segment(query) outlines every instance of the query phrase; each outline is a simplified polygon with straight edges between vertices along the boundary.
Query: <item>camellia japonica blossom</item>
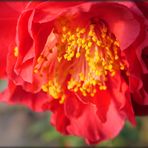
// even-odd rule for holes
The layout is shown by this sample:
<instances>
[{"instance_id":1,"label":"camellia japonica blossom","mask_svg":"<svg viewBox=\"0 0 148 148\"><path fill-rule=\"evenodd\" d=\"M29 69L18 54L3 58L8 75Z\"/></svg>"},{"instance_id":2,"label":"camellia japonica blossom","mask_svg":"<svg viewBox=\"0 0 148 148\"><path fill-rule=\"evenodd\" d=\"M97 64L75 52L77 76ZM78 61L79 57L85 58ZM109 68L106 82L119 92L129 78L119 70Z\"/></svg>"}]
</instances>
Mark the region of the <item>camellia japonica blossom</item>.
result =
<instances>
[{"instance_id":1,"label":"camellia japonica blossom","mask_svg":"<svg viewBox=\"0 0 148 148\"><path fill-rule=\"evenodd\" d=\"M35 111L52 111L51 123L60 132L65 135L75 135L83 138L90 144L113 138L118 135L123 127L126 120L130 121L135 126L135 113L139 114L138 108L141 106L145 108L148 102L147 93L147 50L148 45L147 28L147 3L138 4L133 2L103 2L98 2L13 2L9 3L3 2L0 3L1 11L7 10L6 13L0 13L1 26L2 30L0 36L1 47L0 48L2 55L0 59L2 69L0 76L8 80L8 88L2 92L0 96L1 100L11 104L17 103L25 105ZM141 110L140 114L145 114Z\"/></svg>"}]
</instances>

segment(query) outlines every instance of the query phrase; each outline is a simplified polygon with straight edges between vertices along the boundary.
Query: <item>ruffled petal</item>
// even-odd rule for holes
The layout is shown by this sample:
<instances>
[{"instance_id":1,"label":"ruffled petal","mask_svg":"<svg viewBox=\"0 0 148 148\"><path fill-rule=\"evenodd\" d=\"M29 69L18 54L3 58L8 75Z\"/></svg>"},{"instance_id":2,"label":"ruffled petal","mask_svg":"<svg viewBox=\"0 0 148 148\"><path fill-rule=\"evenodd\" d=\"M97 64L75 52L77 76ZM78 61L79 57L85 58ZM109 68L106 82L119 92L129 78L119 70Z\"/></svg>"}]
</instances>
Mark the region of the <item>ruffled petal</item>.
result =
<instances>
[{"instance_id":1,"label":"ruffled petal","mask_svg":"<svg viewBox=\"0 0 148 148\"><path fill-rule=\"evenodd\" d=\"M96 143L103 140L110 139L116 136L123 127L124 123L125 117L118 112L113 101L111 101L108 111L107 115L107 119L106 122L103 123L99 118L96 112L97 112L97 110L96 106L92 104L86 105L83 111L82 115L77 118L70 118L70 124L67 128L67 129L69 133L70 134L78 136L85 138L86 142L90 144Z\"/></svg>"},{"instance_id":2,"label":"ruffled petal","mask_svg":"<svg viewBox=\"0 0 148 148\"><path fill-rule=\"evenodd\" d=\"M148 59L147 56L148 38L148 35L147 30L148 26L145 21L145 23L142 26L141 32L138 40L129 48L125 50L126 57L129 63L133 63L134 64L129 64L129 74L130 72L129 79L129 83L130 89L133 95L133 99L138 103L142 105L147 105L148 103L148 92L146 82L147 84L147 79L145 79L147 74L148 74L147 59Z\"/></svg>"},{"instance_id":3,"label":"ruffled petal","mask_svg":"<svg viewBox=\"0 0 148 148\"><path fill-rule=\"evenodd\" d=\"M43 111L43 105L48 101L52 100L52 98L48 95L42 92L37 93L35 94L28 92L24 91L21 86L16 86L11 80L9 83L8 89L7 89L3 92L2 93L0 97L1 101L4 102L11 104L18 104L26 106L34 111L40 112Z\"/></svg>"},{"instance_id":4,"label":"ruffled petal","mask_svg":"<svg viewBox=\"0 0 148 148\"><path fill-rule=\"evenodd\" d=\"M123 78L121 73L117 73L115 76L108 80L108 89L105 91L98 91L98 92L94 98L92 98L92 102L97 106L97 110L98 116L102 122L105 122L107 120L107 116L108 110L112 99L113 100L114 100L115 105L119 113L123 114L130 120L133 125L135 125L135 121L134 114L132 107L131 101L130 98L129 90L128 86Z\"/></svg>"},{"instance_id":5,"label":"ruffled petal","mask_svg":"<svg viewBox=\"0 0 148 148\"><path fill-rule=\"evenodd\" d=\"M148 19L148 2L144 1L140 1L142 2L136 2L136 3L138 7L142 12L147 19Z\"/></svg>"},{"instance_id":6,"label":"ruffled petal","mask_svg":"<svg viewBox=\"0 0 148 148\"><path fill-rule=\"evenodd\" d=\"M78 12L84 13L88 12L91 14L92 18L93 16L102 18L103 19L108 23L112 31L116 36L120 43L121 49L125 49L126 48L131 44L132 44L139 34L140 30L140 24L138 20L134 14L126 7L117 3L112 3L110 2L106 3L102 3L100 2L96 3L86 2L86 3L79 4L81 3L62 3L62 5L59 4L61 3L56 4L56 5L55 9L53 6L51 9L51 3L45 3L41 4L37 7L36 14L34 18L34 21L39 23L48 22L53 20L57 17L61 15L62 13L66 13L68 11L69 15L71 13L80 13ZM106 9L107 11L109 13L106 13ZM121 29L116 29L119 28Z\"/></svg>"},{"instance_id":7,"label":"ruffled petal","mask_svg":"<svg viewBox=\"0 0 148 148\"><path fill-rule=\"evenodd\" d=\"M78 103L81 101L78 99L78 98L77 94L72 93L68 92L67 95L67 97L64 103L64 111L66 116L70 118L72 117L76 118L80 116L81 116L81 115L83 112L83 110L85 106L86 105Z\"/></svg>"},{"instance_id":8,"label":"ruffled petal","mask_svg":"<svg viewBox=\"0 0 148 148\"><path fill-rule=\"evenodd\" d=\"M125 49L133 43L138 36L140 32L140 23L138 20L130 10L126 7L117 3L113 3L109 2L107 3L99 3L92 5L90 12L92 15L92 17L94 13L96 16L101 18L105 20L109 25L111 29L111 30L115 35L117 39L118 40L119 40L121 50L123 50ZM107 10L107 14L106 12Z\"/></svg>"},{"instance_id":9,"label":"ruffled petal","mask_svg":"<svg viewBox=\"0 0 148 148\"><path fill-rule=\"evenodd\" d=\"M11 45L15 44L15 41L16 25L18 17L21 12L21 10L25 7L26 3L20 2L0 2L0 26L1 30L0 37L0 44L1 42L0 51L1 54L0 59L0 69L1 69L0 73L0 77L5 77L6 75L6 59L9 48L10 50Z\"/></svg>"},{"instance_id":10,"label":"ruffled petal","mask_svg":"<svg viewBox=\"0 0 148 148\"><path fill-rule=\"evenodd\" d=\"M140 116L144 116L148 115L148 105L142 105L138 103L133 99L132 101L133 107L135 114L135 115Z\"/></svg>"},{"instance_id":11,"label":"ruffled petal","mask_svg":"<svg viewBox=\"0 0 148 148\"><path fill-rule=\"evenodd\" d=\"M52 109L53 113L52 117L51 122L56 128L59 131L63 134L79 136L85 139L88 144L94 144L103 140L110 139L114 138L120 131L123 128L126 117L124 114L119 113L113 100L112 99L107 113L107 118L106 122L102 122L98 116L97 113L97 109L95 105L91 104L85 105L80 101L79 101L76 103L80 105L78 106L83 106L83 111L80 116L70 116L66 114L65 113L65 109L64 111L63 105L59 105L58 108L54 107L58 104L54 103L53 102L54 106ZM72 114L78 111L71 111ZM51 105L48 106L50 106L49 108L51 109Z\"/></svg>"},{"instance_id":12,"label":"ruffled petal","mask_svg":"<svg viewBox=\"0 0 148 148\"><path fill-rule=\"evenodd\" d=\"M67 127L70 123L69 119L64 115L66 114L60 114L64 112L63 107L60 107L59 105L58 109L53 113L55 114L52 114L51 119L51 124L54 125L57 130L63 134L68 135Z\"/></svg>"}]
</instances>

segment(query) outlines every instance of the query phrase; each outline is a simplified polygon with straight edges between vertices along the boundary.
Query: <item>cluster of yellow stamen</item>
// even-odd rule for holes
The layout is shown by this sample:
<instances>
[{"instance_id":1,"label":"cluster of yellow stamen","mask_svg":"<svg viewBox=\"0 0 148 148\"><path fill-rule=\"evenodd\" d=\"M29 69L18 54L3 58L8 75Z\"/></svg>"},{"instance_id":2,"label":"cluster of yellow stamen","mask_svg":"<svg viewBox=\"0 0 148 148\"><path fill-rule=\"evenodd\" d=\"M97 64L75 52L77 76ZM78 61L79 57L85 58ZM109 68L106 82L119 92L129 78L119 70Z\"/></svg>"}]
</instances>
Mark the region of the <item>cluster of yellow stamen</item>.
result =
<instances>
[{"instance_id":1,"label":"cluster of yellow stamen","mask_svg":"<svg viewBox=\"0 0 148 148\"><path fill-rule=\"evenodd\" d=\"M108 77L114 77L117 71L124 70L126 66L122 59L120 51L119 44L115 37L110 31L108 27L104 24L100 25L95 24L91 24L87 27L70 28L66 25L62 26L61 32L58 34L59 36L57 44L55 45L57 49L57 58L59 66L63 61L67 62L67 65L75 63L75 67L71 68L67 75L70 75L70 79L66 82L67 84L67 89L75 92L80 93L84 96L88 95L93 96L96 94L98 88L100 90L107 90L107 85L106 85ZM65 99L64 89L62 85L55 79L49 81L48 83L43 85L42 88L43 91L48 93L56 99L60 99L60 103L63 103ZM39 57L37 61L38 64L35 67L35 73L38 73L39 69L38 65L41 61L40 70L47 58ZM82 64L80 67L76 67L79 61L84 61L85 65L85 69ZM81 71L79 70L83 67ZM59 75L60 78L60 72Z\"/></svg>"},{"instance_id":2,"label":"cluster of yellow stamen","mask_svg":"<svg viewBox=\"0 0 148 148\"><path fill-rule=\"evenodd\" d=\"M61 86L55 81L55 78L54 81L50 81L46 84L42 85L42 90L45 92L49 93L53 98L58 99L60 98L59 104L60 102L62 104L64 102L65 98L65 94L63 94Z\"/></svg>"},{"instance_id":3,"label":"cluster of yellow stamen","mask_svg":"<svg viewBox=\"0 0 148 148\"><path fill-rule=\"evenodd\" d=\"M61 43L63 45L65 52L63 55L60 55L59 59L63 58L68 61L72 61L72 59L76 59L80 58L85 55L85 59L87 64L87 70L86 74L85 74L81 72L79 74L79 79L74 79L72 76L68 83L68 89L77 92L79 91L85 96L89 94L92 96L94 96L97 90L96 85L101 90L106 90L107 88L106 84L107 78L108 73L112 76L114 76L118 70L124 70L125 66L124 62L119 58L120 54L119 43L109 31L107 27L104 23L101 27L103 28L95 28L95 25L90 25L89 28L79 28L79 27L74 30L70 31L65 25L62 30ZM95 29L98 29L99 34L95 33ZM64 49L60 49L58 50L62 50Z\"/></svg>"},{"instance_id":4,"label":"cluster of yellow stamen","mask_svg":"<svg viewBox=\"0 0 148 148\"><path fill-rule=\"evenodd\" d=\"M48 93L56 99L58 99L60 97L61 89L57 82L49 81L48 83L42 86L42 90L45 92L50 92Z\"/></svg>"}]
</instances>

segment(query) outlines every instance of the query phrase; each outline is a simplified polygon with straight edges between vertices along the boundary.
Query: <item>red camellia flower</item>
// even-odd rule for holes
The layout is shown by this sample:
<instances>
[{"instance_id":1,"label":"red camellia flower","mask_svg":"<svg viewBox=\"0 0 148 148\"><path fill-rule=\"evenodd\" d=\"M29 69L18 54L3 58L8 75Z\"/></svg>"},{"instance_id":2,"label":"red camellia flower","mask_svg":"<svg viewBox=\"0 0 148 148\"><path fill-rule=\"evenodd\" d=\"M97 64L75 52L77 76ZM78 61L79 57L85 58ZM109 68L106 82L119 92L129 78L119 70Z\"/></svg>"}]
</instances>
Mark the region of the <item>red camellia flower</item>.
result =
<instances>
[{"instance_id":1,"label":"red camellia flower","mask_svg":"<svg viewBox=\"0 0 148 148\"><path fill-rule=\"evenodd\" d=\"M35 2L23 3L22 10L18 11L17 6L14 7L13 3L6 3L2 2L1 5L9 12L4 16L0 16L2 28L4 29L0 36L0 42L2 42L1 51L5 49L4 55L0 60L2 64L1 67L3 71L1 75L7 77L9 81L8 88L2 93L1 100L10 103L18 103L26 105L35 111L43 111L48 110L53 112L51 122L55 126L57 130L66 135L73 135L83 137L87 143L95 143L115 137L123 127L127 119L135 126L134 112L132 108L131 99L131 93L135 104L146 105L147 97L141 98L144 94L140 90L146 90L146 75L144 81L144 65L146 68L147 49L147 13L141 11L143 6L139 6L133 2ZM9 21L12 25L12 33L9 29ZM18 2L18 6L23 2ZM15 28L16 22L18 27ZM140 99L144 99L143 103ZM12 18L7 17L12 15ZM3 35L7 36L4 39Z\"/></svg>"}]
</instances>

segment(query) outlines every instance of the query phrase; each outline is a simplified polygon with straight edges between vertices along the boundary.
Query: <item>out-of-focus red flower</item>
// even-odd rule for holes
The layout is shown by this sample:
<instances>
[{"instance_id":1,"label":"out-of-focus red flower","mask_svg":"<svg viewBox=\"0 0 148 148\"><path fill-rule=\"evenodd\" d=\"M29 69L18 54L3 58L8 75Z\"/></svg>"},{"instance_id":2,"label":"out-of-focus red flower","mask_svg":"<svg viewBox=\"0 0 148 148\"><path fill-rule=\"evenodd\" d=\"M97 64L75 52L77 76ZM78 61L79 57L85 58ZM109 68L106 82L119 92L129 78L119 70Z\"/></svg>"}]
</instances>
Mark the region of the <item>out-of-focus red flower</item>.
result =
<instances>
[{"instance_id":1,"label":"out-of-focus red flower","mask_svg":"<svg viewBox=\"0 0 148 148\"><path fill-rule=\"evenodd\" d=\"M137 95L139 83L137 82L142 81L141 73L143 66L138 58L139 49L146 44L146 18L134 2L65 2L30 2L21 13L17 22L16 37L16 44L12 44L10 50L7 55L7 76L9 80L9 86L3 93L3 98L0 100L12 103L21 103L37 111L51 110L53 113L51 121L58 131L67 135L75 135L85 138L87 143L95 143L115 137L123 127L126 119L135 124L134 114L132 108L130 96L131 91L135 101L139 103Z\"/></svg>"}]
</instances>

